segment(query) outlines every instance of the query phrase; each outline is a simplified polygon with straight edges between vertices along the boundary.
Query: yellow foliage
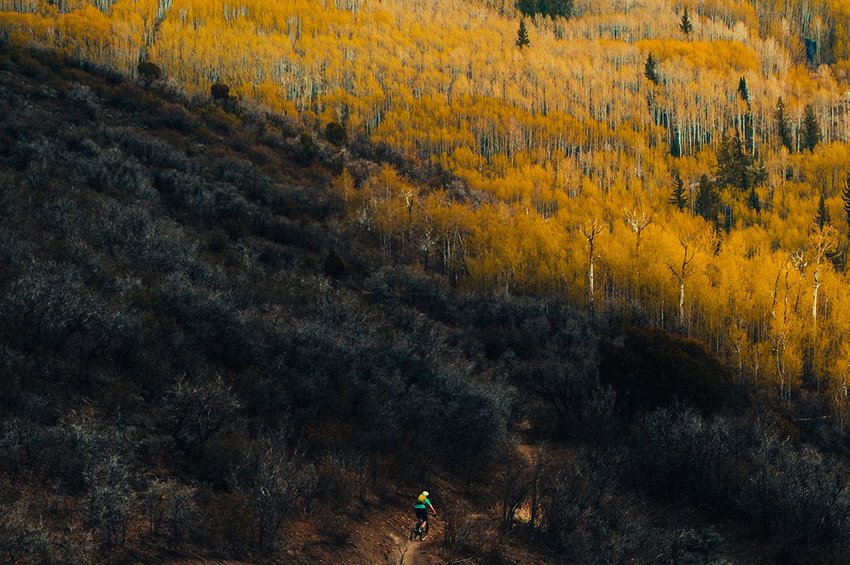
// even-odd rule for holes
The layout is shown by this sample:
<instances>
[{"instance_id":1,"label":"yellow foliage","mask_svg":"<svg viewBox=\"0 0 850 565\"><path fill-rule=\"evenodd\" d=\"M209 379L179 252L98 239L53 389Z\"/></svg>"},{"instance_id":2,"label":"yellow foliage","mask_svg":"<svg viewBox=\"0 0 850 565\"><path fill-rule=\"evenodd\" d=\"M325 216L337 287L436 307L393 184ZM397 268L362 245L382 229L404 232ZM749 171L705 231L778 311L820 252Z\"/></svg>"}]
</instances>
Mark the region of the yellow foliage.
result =
<instances>
[{"instance_id":1,"label":"yellow foliage","mask_svg":"<svg viewBox=\"0 0 850 565\"><path fill-rule=\"evenodd\" d=\"M845 87L850 75L850 6L842 0L748 2L743 0L686 0L696 29L686 38L678 28L679 15L666 0L587 2L581 18L528 20L533 45L521 52L515 47L516 14L512 1L338 0L174 0L168 8L157 0L118 0L104 13L83 0L55 5L29 0L0 0L0 28L11 40L57 48L66 55L133 74L142 53L188 90L206 96L213 81L228 83L244 103L315 122L344 121L351 130L391 146L411 159L440 163L481 195L473 206L452 199L443 191L425 192L386 166L357 188L347 172L334 185L349 204L351 220L373 234L387 253L406 254L472 286L522 292L555 292L614 308L639 303L651 323L666 327L686 326L763 383L786 392L799 382L813 308L819 305L818 370L845 376L850 327L850 282L828 262L834 239L848 237L840 197L850 170L850 102ZM699 176L717 171L715 149L723 133L752 132L749 142L769 179L756 193L762 208L752 210L744 194L723 193L722 211L731 228L728 233L693 214ZM805 106L813 105L824 140L812 152L789 154L778 139L774 110L782 97L792 132L801 131ZM831 32L833 66L807 67L802 37L825 37ZM819 194L825 195L838 232L811 234ZM682 212L670 206L672 169L682 175L689 203ZM643 76L648 53L658 60L659 85ZM737 90L743 76L751 97L744 101ZM671 157L674 139L685 156ZM815 267L821 296L814 302Z\"/></svg>"}]
</instances>

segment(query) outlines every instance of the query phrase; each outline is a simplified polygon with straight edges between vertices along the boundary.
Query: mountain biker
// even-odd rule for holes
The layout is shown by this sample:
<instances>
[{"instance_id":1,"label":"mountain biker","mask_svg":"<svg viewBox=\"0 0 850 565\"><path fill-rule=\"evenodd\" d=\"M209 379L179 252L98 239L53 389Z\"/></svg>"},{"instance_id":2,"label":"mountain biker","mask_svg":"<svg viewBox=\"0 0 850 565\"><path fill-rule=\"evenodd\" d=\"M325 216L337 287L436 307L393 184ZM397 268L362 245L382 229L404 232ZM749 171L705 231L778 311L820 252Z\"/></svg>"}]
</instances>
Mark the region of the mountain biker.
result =
<instances>
[{"instance_id":1,"label":"mountain biker","mask_svg":"<svg viewBox=\"0 0 850 565\"><path fill-rule=\"evenodd\" d=\"M423 491L417 498L416 502L414 505L414 509L418 521L416 529L417 533L421 533L424 525L424 531L427 531L428 527L428 510L429 506L435 517L437 514L433 506L428 498L429 494L428 491Z\"/></svg>"}]
</instances>

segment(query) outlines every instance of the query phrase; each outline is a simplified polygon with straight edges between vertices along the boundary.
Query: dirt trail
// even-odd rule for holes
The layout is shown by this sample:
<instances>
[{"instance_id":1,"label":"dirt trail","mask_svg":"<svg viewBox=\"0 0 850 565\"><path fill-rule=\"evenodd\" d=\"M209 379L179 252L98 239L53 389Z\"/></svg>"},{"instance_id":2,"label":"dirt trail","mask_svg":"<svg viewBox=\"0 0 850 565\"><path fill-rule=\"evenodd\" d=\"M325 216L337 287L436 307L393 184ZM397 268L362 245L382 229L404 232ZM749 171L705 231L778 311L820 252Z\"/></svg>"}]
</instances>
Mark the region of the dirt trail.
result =
<instances>
[{"instance_id":1,"label":"dirt trail","mask_svg":"<svg viewBox=\"0 0 850 565\"><path fill-rule=\"evenodd\" d=\"M389 534L389 536L398 549L395 555L388 556L388 562L400 565L429 565L437 563L425 555L420 551L423 542L417 541L410 541L394 534Z\"/></svg>"},{"instance_id":2,"label":"dirt trail","mask_svg":"<svg viewBox=\"0 0 850 565\"><path fill-rule=\"evenodd\" d=\"M430 550L438 545L439 527L435 525L436 521L432 521L430 534L422 541L409 541L409 531L415 520L412 512L408 513L399 510L389 512L380 512L366 515L363 520L352 532L351 544L356 554L351 562L393 565L438 565L444 563L442 559L430 554Z\"/></svg>"}]
</instances>

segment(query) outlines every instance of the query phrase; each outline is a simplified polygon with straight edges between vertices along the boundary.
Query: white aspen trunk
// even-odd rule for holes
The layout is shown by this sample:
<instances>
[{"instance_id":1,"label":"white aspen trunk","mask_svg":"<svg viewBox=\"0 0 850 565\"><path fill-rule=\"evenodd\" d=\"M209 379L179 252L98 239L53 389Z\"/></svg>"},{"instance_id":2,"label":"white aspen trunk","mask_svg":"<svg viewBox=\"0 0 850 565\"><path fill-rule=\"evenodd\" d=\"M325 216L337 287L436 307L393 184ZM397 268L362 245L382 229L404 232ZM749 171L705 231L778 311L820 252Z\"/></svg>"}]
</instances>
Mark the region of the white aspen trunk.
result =
<instances>
[{"instance_id":1,"label":"white aspen trunk","mask_svg":"<svg viewBox=\"0 0 850 565\"><path fill-rule=\"evenodd\" d=\"M816 268L814 272L813 296L812 313L813 323L817 323L818 300L819 284L819 268Z\"/></svg>"}]
</instances>

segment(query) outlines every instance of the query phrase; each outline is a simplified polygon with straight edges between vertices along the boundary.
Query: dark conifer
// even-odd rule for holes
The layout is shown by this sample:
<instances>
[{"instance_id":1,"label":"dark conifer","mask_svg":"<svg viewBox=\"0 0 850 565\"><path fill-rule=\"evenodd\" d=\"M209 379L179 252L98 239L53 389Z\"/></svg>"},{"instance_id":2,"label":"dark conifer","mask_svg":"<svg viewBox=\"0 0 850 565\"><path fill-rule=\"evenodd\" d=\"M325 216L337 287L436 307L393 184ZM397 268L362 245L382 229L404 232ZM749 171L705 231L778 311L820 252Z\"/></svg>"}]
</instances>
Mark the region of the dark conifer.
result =
<instances>
[{"instance_id":1,"label":"dark conifer","mask_svg":"<svg viewBox=\"0 0 850 565\"><path fill-rule=\"evenodd\" d=\"M517 33L516 45L521 49L530 45L530 41L524 19L521 19Z\"/></svg>"},{"instance_id":2,"label":"dark conifer","mask_svg":"<svg viewBox=\"0 0 850 565\"><path fill-rule=\"evenodd\" d=\"M754 188L760 186L766 182L768 178L768 173L763 161L760 161L757 166L755 163L752 167L752 182Z\"/></svg>"},{"instance_id":3,"label":"dark conifer","mask_svg":"<svg viewBox=\"0 0 850 565\"><path fill-rule=\"evenodd\" d=\"M790 128L785 113L785 105L783 100L779 97L775 112L775 116L777 132L781 142L788 150L789 152L793 152L793 141Z\"/></svg>"},{"instance_id":4,"label":"dark conifer","mask_svg":"<svg viewBox=\"0 0 850 565\"><path fill-rule=\"evenodd\" d=\"M517 7L522 14L527 16L531 16L539 12L540 7L537 0L519 0L517 3Z\"/></svg>"},{"instance_id":5,"label":"dark conifer","mask_svg":"<svg viewBox=\"0 0 850 565\"><path fill-rule=\"evenodd\" d=\"M812 106L808 104L805 109L805 114L803 128L803 146L808 150L813 151L816 145L820 142L821 138L820 128Z\"/></svg>"},{"instance_id":6,"label":"dark conifer","mask_svg":"<svg viewBox=\"0 0 850 565\"><path fill-rule=\"evenodd\" d=\"M823 193L821 193L816 214L814 221L816 228L820 229L831 224L831 215L825 203L825 198Z\"/></svg>"},{"instance_id":7,"label":"dark conifer","mask_svg":"<svg viewBox=\"0 0 850 565\"><path fill-rule=\"evenodd\" d=\"M750 96L747 85L745 77L741 75L739 82L738 88L738 92L742 100L746 102L749 106L750 102Z\"/></svg>"},{"instance_id":8,"label":"dark conifer","mask_svg":"<svg viewBox=\"0 0 850 565\"><path fill-rule=\"evenodd\" d=\"M717 222L717 218L719 210L720 201L714 185L709 179L707 175L702 175L700 179L699 186L695 202L695 209L696 213L711 222Z\"/></svg>"},{"instance_id":9,"label":"dark conifer","mask_svg":"<svg viewBox=\"0 0 850 565\"><path fill-rule=\"evenodd\" d=\"M747 204L750 209L754 211L758 214L761 210L761 203L757 193L754 187L750 189L747 201Z\"/></svg>"},{"instance_id":10,"label":"dark conifer","mask_svg":"<svg viewBox=\"0 0 850 565\"><path fill-rule=\"evenodd\" d=\"M850 175L848 175L844 191L842 193L842 199L844 203L843 209L845 213L845 217L850 227Z\"/></svg>"},{"instance_id":11,"label":"dark conifer","mask_svg":"<svg viewBox=\"0 0 850 565\"><path fill-rule=\"evenodd\" d=\"M568 18L572 17L573 14L574 4L573 0L549 0L549 11L548 15L553 18L559 17Z\"/></svg>"},{"instance_id":12,"label":"dark conifer","mask_svg":"<svg viewBox=\"0 0 850 565\"><path fill-rule=\"evenodd\" d=\"M675 206L680 210L684 210L688 203L688 197L684 186L684 182L681 177L678 171L674 169L672 172L673 182L673 191L669 202Z\"/></svg>"},{"instance_id":13,"label":"dark conifer","mask_svg":"<svg viewBox=\"0 0 850 565\"><path fill-rule=\"evenodd\" d=\"M760 177L753 165L753 158L744 151L744 145L737 131L735 136L731 138L724 136L717 150L717 158L718 162L717 179L719 185L737 188L743 192L757 185L756 179Z\"/></svg>"},{"instance_id":14,"label":"dark conifer","mask_svg":"<svg viewBox=\"0 0 850 565\"><path fill-rule=\"evenodd\" d=\"M682 16L680 20L679 27L682 32L687 36L693 31L693 26L689 16L688 8L685 8L684 14Z\"/></svg>"},{"instance_id":15,"label":"dark conifer","mask_svg":"<svg viewBox=\"0 0 850 565\"><path fill-rule=\"evenodd\" d=\"M660 80L657 69L657 62L651 53L649 53L645 63L645 68L644 73L645 77L655 84L659 84Z\"/></svg>"}]
</instances>

